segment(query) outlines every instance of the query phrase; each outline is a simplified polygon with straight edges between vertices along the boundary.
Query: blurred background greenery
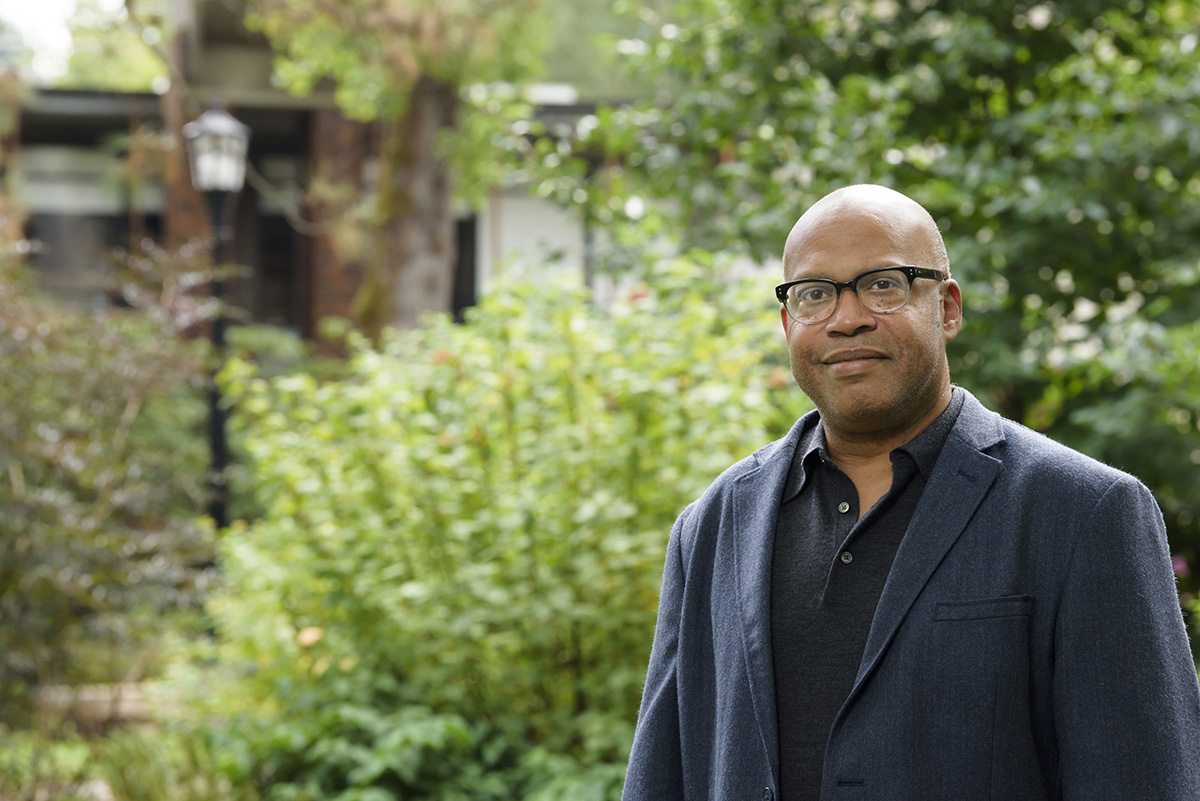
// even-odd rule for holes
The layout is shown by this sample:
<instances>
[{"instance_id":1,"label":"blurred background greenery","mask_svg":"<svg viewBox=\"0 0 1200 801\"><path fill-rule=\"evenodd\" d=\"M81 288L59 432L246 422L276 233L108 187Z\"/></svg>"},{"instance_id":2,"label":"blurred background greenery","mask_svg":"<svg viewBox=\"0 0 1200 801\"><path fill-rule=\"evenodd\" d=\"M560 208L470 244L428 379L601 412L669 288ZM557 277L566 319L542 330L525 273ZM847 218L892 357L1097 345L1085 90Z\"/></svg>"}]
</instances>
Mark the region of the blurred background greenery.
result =
<instances>
[{"instance_id":1,"label":"blurred background greenery","mask_svg":"<svg viewBox=\"0 0 1200 801\"><path fill-rule=\"evenodd\" d=\"M495 278L459 323L440 313L400 326L383 290L355 305L360 317L326 328L334 353L270 326L236 326L222 355L197 335L217 311L198 291L214 276L204 247L146 244L96 266L112 303L84 309L38 290L7 162L0 212L0 798L239 799L617 799L652 632L663 548L673 518L726 465L782 433L809 406L790 381L771 292L783 237L804 207L834 187L867 180L893 186L925 204L942 227L966 302L966 330L951 346L952 376L999 412L1143 478L1164 510L1184 610L1195 605L1200 544L1200 52L1200 7L1188 2L866 2L715 0L584 5L564 1L344 3L340 17L311 4L262 1L248 4L249 23L278 49L278 81L299 95L334 86L345 113L372 120L398 160L420 80L438 81L463 108L444 123L435 157L465 203L480 203L494 182L517 179L598 230L589 280L549 265L531 278ZM145 6L108 16L84 3L65 85L138 90L173 74L156 53ZM205 376L218 367L237 455L230 473L235 524L216 532L206 518ZM368 215L348 204L344 215L372 241L364 285L387 288L403 255L404 183L376 183ZM572 82L595 103L566 123L534 120L518 94L493 90L543 77ZM27 90L17 69L7 71L0 127L14 125L13 103ZM421 19L406 58L382 32Z\"/></svg>"}]
</instances>

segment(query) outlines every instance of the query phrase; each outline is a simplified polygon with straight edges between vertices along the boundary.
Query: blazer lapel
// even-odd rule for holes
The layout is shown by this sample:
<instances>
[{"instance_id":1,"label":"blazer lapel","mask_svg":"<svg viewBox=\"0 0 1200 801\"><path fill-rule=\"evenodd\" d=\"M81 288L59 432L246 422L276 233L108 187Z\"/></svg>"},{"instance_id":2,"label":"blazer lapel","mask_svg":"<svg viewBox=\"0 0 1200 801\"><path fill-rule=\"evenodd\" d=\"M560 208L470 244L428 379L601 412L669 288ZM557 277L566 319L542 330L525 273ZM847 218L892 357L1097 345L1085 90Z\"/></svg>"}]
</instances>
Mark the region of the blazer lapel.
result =
<instances>
[{"instance_id":1,"label":"blazer lapel","mask_svg":"<svg viewBox=\"0 0 1200 801\"><path fill-rule=\"evenodd\" d=\"M761 736L774 776L778 777L778 739L770 625L771 578L773 545L780 502L797 442L805 421L802 417L785 438L765 450L758 467L736 479L732 495L733 552L736 595L752 701Z\"/></svg>"},{"instance_id":2,"label":"blazer lapel","mask_svg":"<svg viewBox=\"0 0 1200 801\"><path fill-rule=\"evenodd\" d=\"M1004 439L998 416L988 411L969 392L896 554L877 607L854 686L849 698L853 698L882 657L890 641L938 565L961 534L999 473L1003 463L981 451Z\"/></svg>"}]
</instances>

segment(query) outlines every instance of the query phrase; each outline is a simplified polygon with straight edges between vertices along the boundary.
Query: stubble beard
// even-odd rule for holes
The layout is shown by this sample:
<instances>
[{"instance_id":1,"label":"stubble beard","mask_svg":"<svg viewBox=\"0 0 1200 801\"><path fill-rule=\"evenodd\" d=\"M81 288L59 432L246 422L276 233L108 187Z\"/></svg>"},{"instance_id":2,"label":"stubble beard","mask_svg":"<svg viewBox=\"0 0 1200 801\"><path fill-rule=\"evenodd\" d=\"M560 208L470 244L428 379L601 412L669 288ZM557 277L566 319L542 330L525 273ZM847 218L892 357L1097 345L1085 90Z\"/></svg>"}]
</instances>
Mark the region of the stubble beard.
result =
<instances>
[{"instance_id":1,"label":"stubble beard","mask_svg":"<svg viewBox=\"0 0 1200 801\"><path fill-rule=\"evenodd\" d=\"M899 377L898 382L887 385L887 391L872 398L852 398L853 388L840 392L835 383L816 376L796 364L795 358L790 358L793 377L799 387L818 409L823 425L844 438L865 439L885 439L915 425L938 404L943 387L943 377L948 384L946 361L944 355L918 376L920 380L904 382L903 378L913 378L913 375ZM814 372L825 369L823 365L814 363Z\"/></svg>"}]
</instances>

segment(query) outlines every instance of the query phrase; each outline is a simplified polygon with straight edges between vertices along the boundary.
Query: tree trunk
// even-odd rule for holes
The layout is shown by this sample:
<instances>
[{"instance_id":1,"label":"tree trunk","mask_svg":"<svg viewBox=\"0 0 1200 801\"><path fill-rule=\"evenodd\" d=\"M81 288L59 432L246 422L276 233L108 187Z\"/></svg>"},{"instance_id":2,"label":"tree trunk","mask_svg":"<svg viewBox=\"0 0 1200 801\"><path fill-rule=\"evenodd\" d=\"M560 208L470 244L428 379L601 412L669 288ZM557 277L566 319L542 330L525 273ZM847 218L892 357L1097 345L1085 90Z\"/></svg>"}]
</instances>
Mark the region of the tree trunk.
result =
<instances>
[{"instance_id":1,"label":"tree trunk","mask_svg":"<svg viewBox=\"0 0 1200 801\"><path fill-rule=\"evenodd\" d=\"M309 196L309 212L317 228L308 241L307 266L304 283L305 310L303 329L305 336L318 342L322 352L328 355L338 352L336 345L321 337L319 321L332 316L348 317L356 294L363 282L364 264L364 247L348 244L338 225L345 225L344 217L357 200L362 185L364 164L371 131L366 123L349 120L336 107L312 111L309 146L309 172L325 189L324 196Z\"/></svg>"},{"instance_id":2,"label":"tree trunk","mask_svg":"<svg viewBox=\"0 0 1200 801\"><path fill-rule=\"evenodd\" d=\"M203 199L193 188L188 164L186 147L182 130L188 119L186 101L188 88L185 82L185 33L177 31L168 43L167 54L172 63L170 87L160 98L164 127L174 146L167 151L164 169L164 210L163 229L165 244L171 248L179 247L193 240L207 238L212 230Z\"/></svg>"},{"instance_id":3,"label":"tree trunk","mask_svg":"<svg viewBox=\"0 0 1200 801\"><path fill-rule=\"evenodd\" d=\"M21 104L22 87L15 69L0 68L0 247L7 248L24 238L24 215L21 211L16 196L16 186L13 177L17 167L20 146Z\"/></svg>"},{"instance_id":4,"label":"tree trunk","mask_svg":"<svg viewBox=\"0 0 1200 801\"><path fill-rule=\"evenodd\" d=\"M452 183L448 161L437 152L438 133L454 127L457 114L457 94L453 86L423 75L414 84L406 114L400 119L384 123L380 147L376 232L370 265L354 304L356 319L367 334L375 338L385 324L402 329L413 328L424 311L448 312L451 308L456 253L455 226L452 210Z\"/></svg>"}]
</instances>

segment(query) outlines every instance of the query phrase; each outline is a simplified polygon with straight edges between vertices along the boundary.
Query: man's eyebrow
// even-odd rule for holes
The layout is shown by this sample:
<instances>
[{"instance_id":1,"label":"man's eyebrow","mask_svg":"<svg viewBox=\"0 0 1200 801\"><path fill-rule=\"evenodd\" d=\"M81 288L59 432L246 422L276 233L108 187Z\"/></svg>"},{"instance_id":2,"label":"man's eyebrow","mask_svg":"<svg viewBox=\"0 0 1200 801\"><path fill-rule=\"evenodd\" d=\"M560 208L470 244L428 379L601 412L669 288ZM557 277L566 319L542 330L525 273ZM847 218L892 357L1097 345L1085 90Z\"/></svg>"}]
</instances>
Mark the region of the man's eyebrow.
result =
<instances>
[{"instance_id":1,"label":"man's eyebrow","mask_svg":"<svg viewBox=\"0 0 1200 801\"><path fill-rule=\"evenodd\" d=\"M885 260L874 266L860 267L854 274L855 277L871 271L892 268L912 266L921 266L921 262L890 260ZM805 276L801 278L787 279L788 281L795 280L807 280L810 278L825 278L828 271L822 269L819 274L815 272L810 276ZM830 278L826 280L835 280Z\"/></svg>"}]
</instances>

